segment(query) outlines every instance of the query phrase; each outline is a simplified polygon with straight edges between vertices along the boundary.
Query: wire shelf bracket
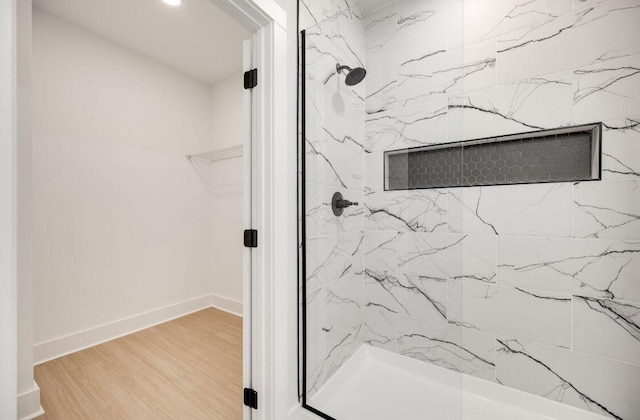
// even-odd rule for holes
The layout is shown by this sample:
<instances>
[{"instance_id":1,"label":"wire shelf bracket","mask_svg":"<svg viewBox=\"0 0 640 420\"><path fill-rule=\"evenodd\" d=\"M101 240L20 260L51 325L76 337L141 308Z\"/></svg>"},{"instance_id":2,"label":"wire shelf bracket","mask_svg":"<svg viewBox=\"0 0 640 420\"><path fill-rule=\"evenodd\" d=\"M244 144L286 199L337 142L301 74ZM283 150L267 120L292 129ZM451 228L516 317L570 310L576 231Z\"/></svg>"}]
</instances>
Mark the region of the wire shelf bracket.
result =
<instances>
[{"instance_id":1,"label":"wire shelf bracket","mask_svg":"<svg viewBox=\"0 0 640 420\"><path fill-rule=\"evenodd\" d=\"M213 197L217 191L219 192L220 185L217 185L215 174L215 167L212 163L224 160L227 160L243 156L243 145L238 145L232 147L186 156L191 165L196 172L208 191L209 195Z\"/></svg>"},{"instance_id":2,"label":"wire shelf bracket","mask_svg":"<svg viewBox=\"0 0 640 420\"><path fill-rule=\"evenodd\" d=\"M243 153L243 145L238 145L222 149L186 156L188 160L197 159L210 162L214 162L224 160L241 157Z\"/></svg>"}]
</instances>

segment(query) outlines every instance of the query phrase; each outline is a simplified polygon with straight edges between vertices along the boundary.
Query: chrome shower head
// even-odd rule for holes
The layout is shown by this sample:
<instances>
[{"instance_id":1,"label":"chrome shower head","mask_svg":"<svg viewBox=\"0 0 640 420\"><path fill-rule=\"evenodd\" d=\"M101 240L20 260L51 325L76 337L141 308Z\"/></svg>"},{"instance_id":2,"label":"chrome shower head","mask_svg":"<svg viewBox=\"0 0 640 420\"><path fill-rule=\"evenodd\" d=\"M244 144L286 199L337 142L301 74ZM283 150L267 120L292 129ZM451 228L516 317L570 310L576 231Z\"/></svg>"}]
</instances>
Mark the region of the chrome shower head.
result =
<instances>
[{"instance_id":1,"label":"chrome shower head","mask_svg":"<svg viewBox=\"0 0 640 420\"><path fill-rule=\"evenodd\" d=\"M345 65L336 64L336 70L339 75L343 70L347 70L345 81L346 86L354 86L358 84L365 78L366 74L366 70L361 67L351 68Z\"/></svg>"}]
</instances>

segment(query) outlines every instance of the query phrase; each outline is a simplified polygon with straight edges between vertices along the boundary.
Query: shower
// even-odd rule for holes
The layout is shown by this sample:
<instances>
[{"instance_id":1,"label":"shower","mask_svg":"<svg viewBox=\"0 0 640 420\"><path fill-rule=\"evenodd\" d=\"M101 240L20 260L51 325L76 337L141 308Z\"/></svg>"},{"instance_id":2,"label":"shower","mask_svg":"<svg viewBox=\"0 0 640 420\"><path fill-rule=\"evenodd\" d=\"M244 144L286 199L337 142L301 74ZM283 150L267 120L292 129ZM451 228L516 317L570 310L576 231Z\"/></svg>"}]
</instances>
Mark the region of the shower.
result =
<instances>
[{"instance_id":1,"label":"shower","mask_svg":"<svg viewBox=\"0 0 640 420\"><path fill-rule=\"evenodd\" d=\"M339 62L336 66L336 70L339 75L343 70L347 70L347 74L345 80L345 84L348 86L354 86L358 84L365 78L366 74L366 70L361 67L357 67L352 69L351 67L344 65L340 65Z\"/></svg>"},{"instance_id":2,"label":"shower","mask_svg":"<svg viewBox=\"0 0 640 420\"><path fill-rule=\"evenodd\" d=\"M640 155L621 143L638 140L640 89L640 69L640 0L590 1L571 10L571 0L559 0L566 7L558 14L554 2L505 1L510 5L531 5L533 19L514 18L512 7L488 7L493 1L367 0L327 2L299 0L298 190L299 218L299 390L303 408L325 419L548 420L640 420L640 400L618 390L640 388L640 337L630 340L628 327L640 313L640 289L636 280L640 264ZM574 36L549 34L576 21Z\"/></svg>"}]
</instances>

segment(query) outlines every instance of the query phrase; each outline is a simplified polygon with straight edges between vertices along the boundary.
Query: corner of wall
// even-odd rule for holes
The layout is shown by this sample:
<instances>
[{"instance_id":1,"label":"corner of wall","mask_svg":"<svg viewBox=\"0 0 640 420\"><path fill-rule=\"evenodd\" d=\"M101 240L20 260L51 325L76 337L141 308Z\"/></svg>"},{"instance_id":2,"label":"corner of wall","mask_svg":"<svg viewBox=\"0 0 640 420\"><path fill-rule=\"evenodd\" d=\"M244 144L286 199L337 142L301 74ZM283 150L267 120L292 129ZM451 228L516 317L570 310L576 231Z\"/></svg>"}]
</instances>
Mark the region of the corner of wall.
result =
<instances>
[{"instance_id":1,"label":"corner of wall","mask_svg":"<svg viewBox=\"0 0 640 420\"><path fill-rule=\"evenodd\" d=\"M45 414L45 412L40 404L40 389L37 383L34 381L31 389L18 395L18 420L28 420L33 419L41 415Z\"/></svg>"}]
</instances>

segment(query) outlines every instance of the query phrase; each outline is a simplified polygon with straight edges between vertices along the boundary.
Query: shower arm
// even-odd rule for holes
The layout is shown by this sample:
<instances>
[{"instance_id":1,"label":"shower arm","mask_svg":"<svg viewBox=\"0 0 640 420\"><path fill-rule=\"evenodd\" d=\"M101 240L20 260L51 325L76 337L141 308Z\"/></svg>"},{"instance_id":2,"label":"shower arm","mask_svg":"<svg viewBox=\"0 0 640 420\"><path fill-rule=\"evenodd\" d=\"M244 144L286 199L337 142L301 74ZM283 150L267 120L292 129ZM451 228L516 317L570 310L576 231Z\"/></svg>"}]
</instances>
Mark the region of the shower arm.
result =
<instances>
[{"instance_id":1,"label":"shower arm","mask_svg":"<svg viewBox=\"0 0 640 420\"><path fill-rule=\"evenodd\" d=\"M341 73L343 70L347 70L350 71L351 69L351 67L344 65L336 64L336 69L337 73Z\"/></svg>"}]
</instances>

